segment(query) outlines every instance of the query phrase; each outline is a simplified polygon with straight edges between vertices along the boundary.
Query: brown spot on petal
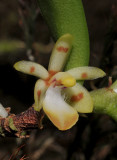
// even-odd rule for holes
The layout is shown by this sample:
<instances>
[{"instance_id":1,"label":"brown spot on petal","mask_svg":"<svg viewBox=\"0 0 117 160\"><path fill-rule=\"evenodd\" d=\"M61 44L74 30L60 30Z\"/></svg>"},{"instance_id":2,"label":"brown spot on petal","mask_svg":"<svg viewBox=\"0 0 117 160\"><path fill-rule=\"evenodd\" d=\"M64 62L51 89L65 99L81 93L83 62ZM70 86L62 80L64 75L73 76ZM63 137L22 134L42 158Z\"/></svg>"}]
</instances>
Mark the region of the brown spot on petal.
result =
<instances>
[{"instance_id":1,"label":"brown spot on petal","mask_svg":"<svg viewBox=\"0 0 117 160\"><path fill-rule=\"evenodd\" d=\"M45 82L46 86L50 86L50 85L49 81L45 80Z\"/></svg>"},{"instance_id":2,"label":"brown spot on petal","mask_svg":"<svg viewBox=\"0 0 117 160\"><path fill-rule=\"evenodd\" d=\"M82 92L77 95L72 96L71 99L72 102L77 102L81 100L84 96Z\"/></svg>"},{"instance_id":3,"label":"brown spot on petal","mask_svg":"<svg viewBox=\"0 0 117 160\"><path fill-rule=\"evenodd\" d=\"M35 67L33 65L30 69L30 73L33 73L35 71Z\"/></svg>"},{"instance_id":4,"label":"brown spot on petal","mask_svg":"<svg viewBox=\"0 0 117 160\"><path fill-rule=\"evenodd\" d=\"M51 70L49 72L49 76L45 81L46 86L49 86L50 84L50 82L49 82L52 77L58 72Z\"/></svg>"},{"instance_id":5,"label":"brown spot on petal","mask_svg":"<svg viewBox=\"0 0 117 160\"><path fill-rule=\"evenodd\" d=\"M38 99L40 98L41 92L40 90L37 91Z\"/></svg>"},{"instance_id":6,"label":"brown spot on petal","mask_svg":"<svg viewBox=\"0 0 117 160\"><path fill-rule=\"evenodd\" d=\"M88 77L87 73L82 73L81 77L83 78L83 79Z\"/></svg>"},{"instance_id":7,"label":"brown spot on petal","mask_svg":"<svg viewBox=\"0 0 117 160\"><path fill-rule=\"evenodd\" d=\"M60 52L62 52L66 53L68 50L69 49L62 46L61 46L56 49Z\"/></svg>"},{"instance_id":8,"label":"brown spot on petal","mask_svg":"<svg viewBox=\"0 0 117 160\"><path fill-rule=\"evenodd\" d=\"M54 76L57 72L53 70L50 70L49 73L51 77Z\"/></svg>"}]
</instances>

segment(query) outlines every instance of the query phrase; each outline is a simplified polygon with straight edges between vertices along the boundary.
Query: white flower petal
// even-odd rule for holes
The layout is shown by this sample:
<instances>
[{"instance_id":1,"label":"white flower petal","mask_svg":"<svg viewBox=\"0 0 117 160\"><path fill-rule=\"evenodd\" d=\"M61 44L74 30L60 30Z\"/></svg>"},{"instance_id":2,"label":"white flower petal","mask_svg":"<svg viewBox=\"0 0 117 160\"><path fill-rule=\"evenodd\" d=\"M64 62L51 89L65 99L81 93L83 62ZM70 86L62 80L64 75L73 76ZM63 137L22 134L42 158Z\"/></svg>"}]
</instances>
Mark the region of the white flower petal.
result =
<instances>
[{"instance_id":1,"label":"white flower petal","mask_svg":"<svg viewBox=\"0 0 117 160\"><path fill-rule=\"evenodd\" d=\"M72 42L73 38L72 35L68 34L64 34L66 35L61 36L56 43L52 52L50 59L49 66L48 70L51 71L55 71L57 72L62 70L65 64L71 50L72 46Z\"/></svg>"},{"instance_id":2,"label":"white flower petal","mask_svg":"<svg viewBox=\"0 0 117 160\"><path fill-rule=\"evenodd\" d=\"M42 109L42 103L45 95L46 89L47 91L47 86L45 82L46 81L44 81L40 79L36 82L34 92L34 99L35 101L34 108L36 111L40 111L41 107Z\"/></svg>"},{"instance_id":3,"label":"white flower petal","mask_svg":"<svg viewBox=\"0 0 117 160\"><path fill-rule=\"evenodd\" d=\"M77 111L64 101L64 100L61 94L61 89L58 87L52 88L54 87L50 86L47 91L46 94L45 98L43 102L43 107L44 111L48 117L56 127L60 130L66 130L70 128L78 121L78 116L79 118Z\"/></svg>"},{"instance_id":4,"label":"white flower petal","mask_svg":"<svg viewBox=\"0 0 117 160\"><path fill-rule=\"evenodd\" d=\"M0 117L6 118L8 115L7 111L5 109L2 105L1 103L0 105Z\"/></svg>"},{"instance_id":5,"label":"white flower petal","mask_svg":"<svg viewBox=\"0 0 117 160\"><path fill-rule=\"evenodd\" d=\"M79 67L68 70L67 73L71 74L76 80L90 80L103 77L107 74L102 70L98 68L94 67L82 66L84 67Z\"/></svg>"},{"instance_id":6,"label":"white flower petal","mask_svg":"<svg viewBox=\"0 0 117 160\"><path fill-rule=\"evenodd\" d=\"M47 79L49 76L49 74L47 70L41 65L34 62L26 61L20 61L16 63L15 63L14 67L15 69L24 73L28 73L27 74L42 78L43 79Z\"/></svg>"},{"instance_id":7,"label":"white flower petal","mask_svg":"<svg viewBox=\"0 0 117 160\"><path fill-rule=\"evenodd\" d=\"M72 87L66 88L64 92L65 92L65 93L68 97L70 105L74 107L78 112L83 113L89 113L93 111L93 102L91 97L89 93L82 85L78 84L76 84L76 85Z\"/></svg>"}]
</instances>

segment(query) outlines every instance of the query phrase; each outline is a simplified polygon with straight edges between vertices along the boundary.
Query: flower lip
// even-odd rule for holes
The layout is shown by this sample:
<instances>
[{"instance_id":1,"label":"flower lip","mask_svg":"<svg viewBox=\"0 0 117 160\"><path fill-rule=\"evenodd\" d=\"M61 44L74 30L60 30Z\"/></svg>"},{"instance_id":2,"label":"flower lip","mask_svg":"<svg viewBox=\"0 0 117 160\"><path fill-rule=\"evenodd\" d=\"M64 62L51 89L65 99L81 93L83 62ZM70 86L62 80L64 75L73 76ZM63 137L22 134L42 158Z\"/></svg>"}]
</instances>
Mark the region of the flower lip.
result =
<instances>
[{"instance_id":1,"label":"flower lip","mask_svg":"<svg viewBox=\"0 0 117 160\"><path fill-rule=\"evenodd\" d=\"M60 130L66 130L72 127L78 120L79 115L78 115L77 111L64 100L64 95L63 97L61 93L62 89L60 86L57 86L53 87L53 85L51 85L46 92L45 97L43 103L43 107L44 111L49 118L56 127Z\"/></svg>"}]
</instances>

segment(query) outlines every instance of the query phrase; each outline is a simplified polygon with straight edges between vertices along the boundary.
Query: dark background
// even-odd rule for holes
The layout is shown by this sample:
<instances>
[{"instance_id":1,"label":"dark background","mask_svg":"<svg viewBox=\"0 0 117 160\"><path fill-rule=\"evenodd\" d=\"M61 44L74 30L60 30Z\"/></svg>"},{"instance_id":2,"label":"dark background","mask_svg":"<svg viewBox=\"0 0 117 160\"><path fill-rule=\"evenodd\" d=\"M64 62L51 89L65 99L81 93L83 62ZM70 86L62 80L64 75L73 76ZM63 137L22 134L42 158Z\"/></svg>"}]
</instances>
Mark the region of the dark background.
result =
<instances>
[{"instance_id":1,"label":"dark background","mask_svg":"<svg viewBox=\"0 0 117 160\"><path fill-rule=\"evenodd\" d=\"M2 103L4 107L11 107L13 113L17 114L25 110L33 104L33 89L36 81L36 77L29 76L14 70L13 65L16 62L23 59L28 60L32 59L41 64L47 67L51 51L54 44L48 29L42 17L36 1L34 0L10 0L12 1L2 0L0 2L0 103ZM58 131L45 117L44 125L44 129L40 131L41 130L32 131L29 139L3 138L0 139L0 160L10 160L10 156L20 147L19 152L15 159L19 160L25 155L31 160L103 160L117 160L117 125L111 118L106 115L89 114L88 117L81 117L78 123L70 130L64 132ZM90 57L90 65L102 68L108 75L103 80L85 82L85 86L90 90L102 87L107 86L108 82L108 77L112 75L113 81L117 78L117 0L102 0L98 1L94 0L83 0L84 7L89 31L91 56Z\"/></svg>"}]
</instances>

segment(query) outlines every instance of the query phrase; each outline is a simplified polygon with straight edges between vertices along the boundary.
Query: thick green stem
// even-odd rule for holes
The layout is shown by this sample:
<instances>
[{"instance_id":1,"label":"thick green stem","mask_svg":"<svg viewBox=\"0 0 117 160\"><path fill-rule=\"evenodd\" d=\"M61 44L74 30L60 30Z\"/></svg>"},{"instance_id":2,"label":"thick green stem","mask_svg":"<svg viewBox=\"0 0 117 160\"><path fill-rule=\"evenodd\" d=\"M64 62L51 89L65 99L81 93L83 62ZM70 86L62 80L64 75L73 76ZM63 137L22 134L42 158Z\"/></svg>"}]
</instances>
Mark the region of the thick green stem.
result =
<instances>
[{"instance_id":1,"label":"thick green stem","mask_svg":"<svg viewBox=\"0 0 117 160\"><path fill-rule=\"evenodd\" d=\"M117 81L115 81L112 86L108 88L104 88L96 90L95 90L91 92L90 93L94 103L94 113L99 113L103 114L102 113L106 114L110 116L116 121L117 121Z\"/></svg>"},{"instance_id":2,"label":"thick green stem","mask_svg":"<svg viewBox=\"0 0 117 160\"><path fill-rule=\"evenodd\" d=\"M73 49L68 61L67 62L65 69L66 70L76 67L81 66L87 66L89 62L89 39L87 26L85 16L84 11L81 0L38 0L40 9L45 20L48 25L53 37L55 41L61 36L66 33L69 33L73 35L74 39Z\"/></svg>"}]
</instances>

